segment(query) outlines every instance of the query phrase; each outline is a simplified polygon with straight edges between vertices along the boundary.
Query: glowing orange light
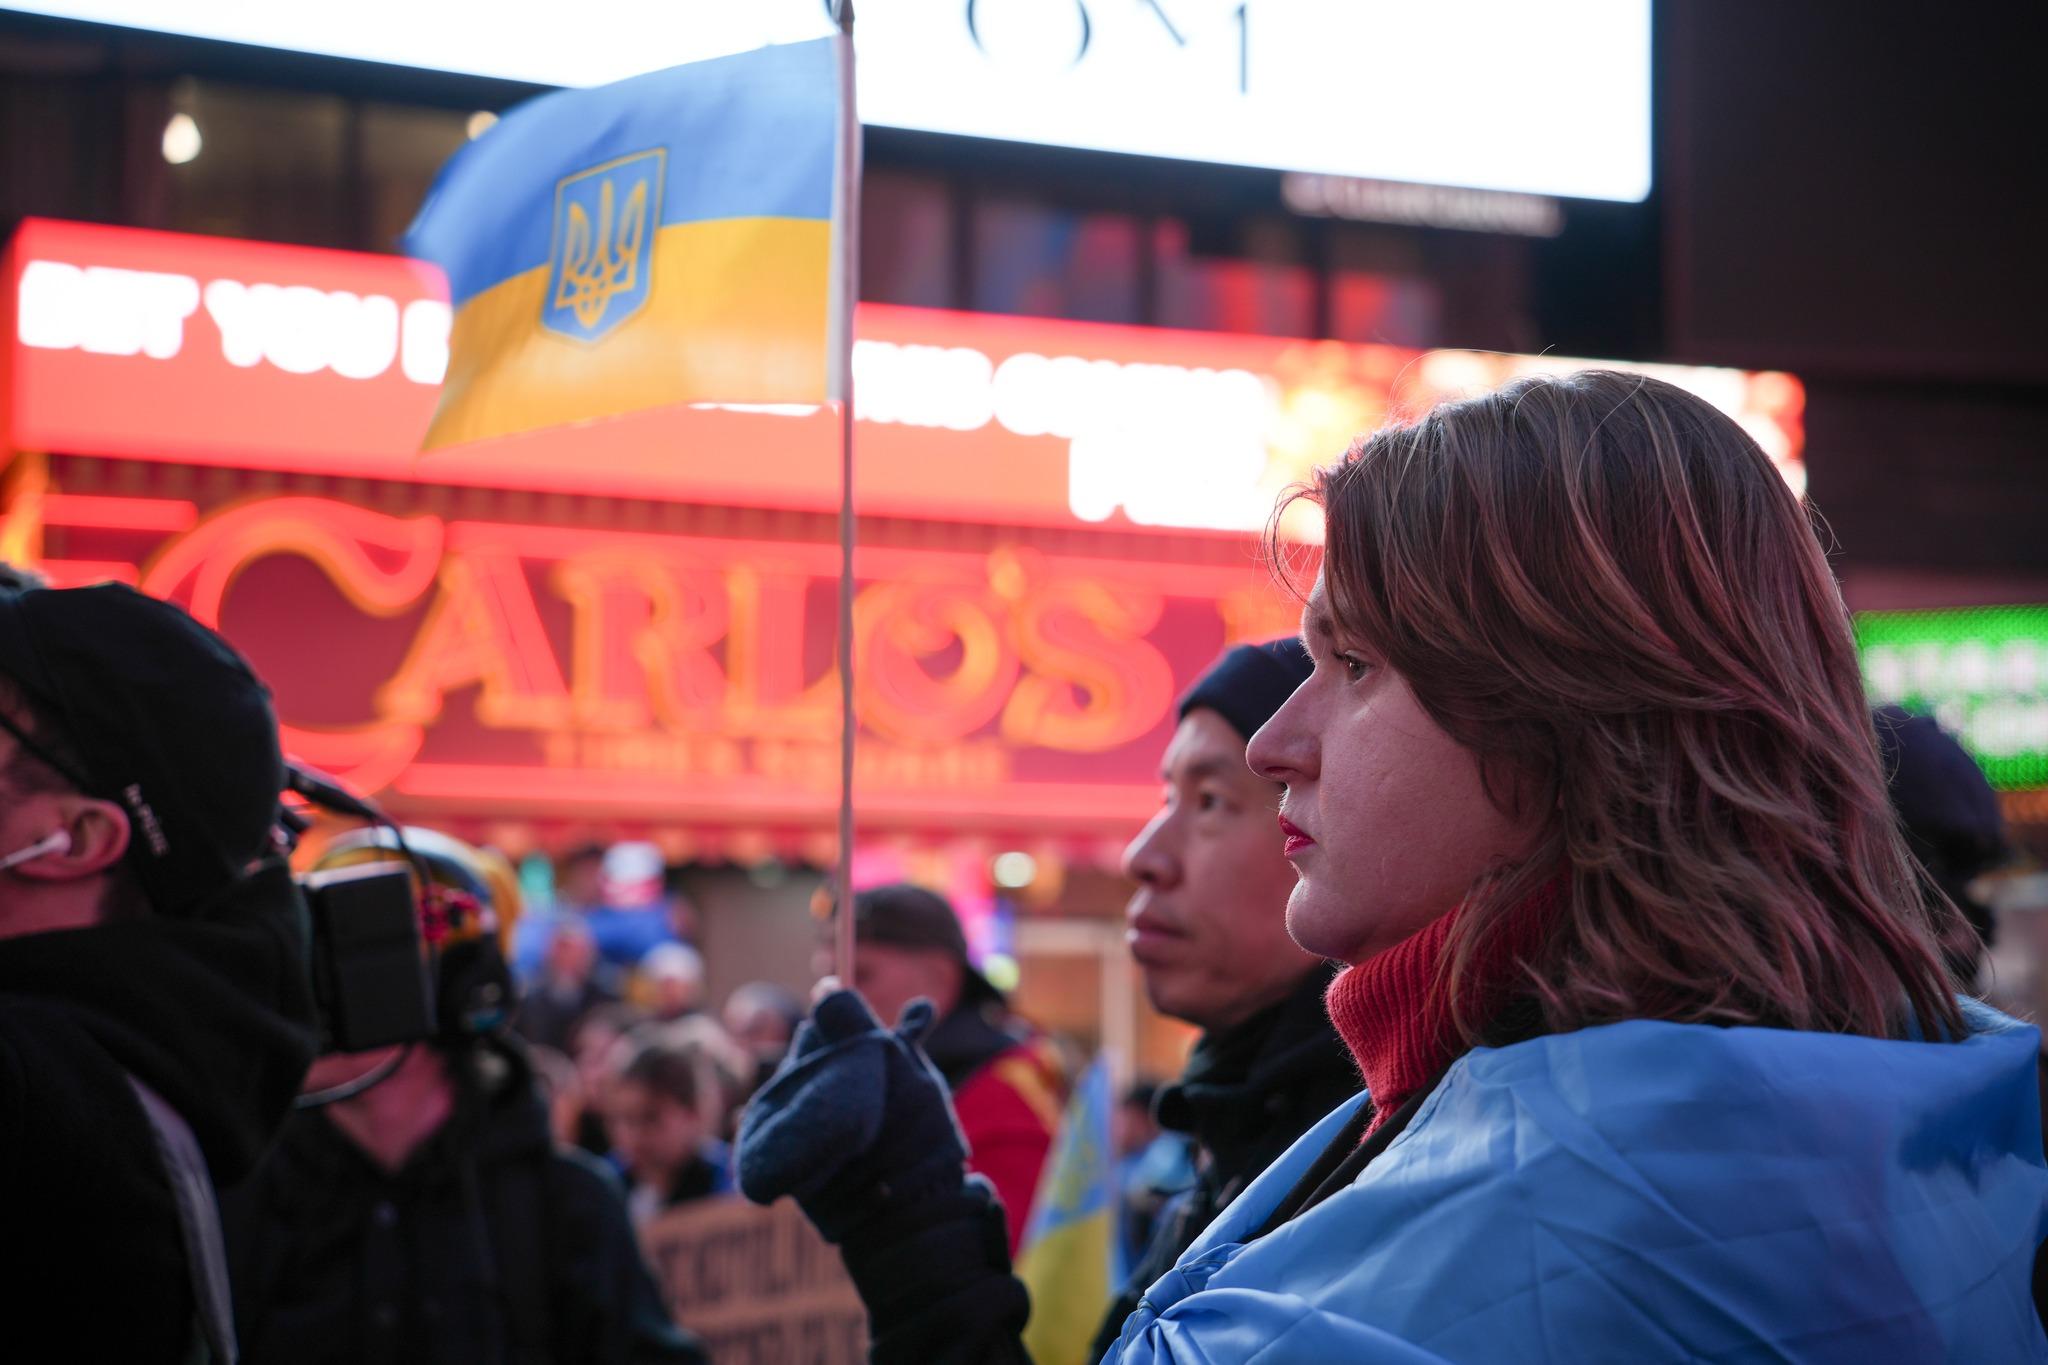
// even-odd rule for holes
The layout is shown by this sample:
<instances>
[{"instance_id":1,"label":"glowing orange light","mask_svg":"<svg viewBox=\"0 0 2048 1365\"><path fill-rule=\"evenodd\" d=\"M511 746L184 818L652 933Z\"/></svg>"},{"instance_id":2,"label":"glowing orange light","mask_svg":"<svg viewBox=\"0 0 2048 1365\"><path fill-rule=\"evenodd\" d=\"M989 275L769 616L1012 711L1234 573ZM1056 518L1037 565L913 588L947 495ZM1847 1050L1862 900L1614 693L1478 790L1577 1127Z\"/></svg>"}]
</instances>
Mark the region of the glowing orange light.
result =
<instances>
[{"instance_id":1,"label":"glowing orange light","mask_svg":"<svg viewBox=\"0 0 2048 1365\"><path fill-rule=\"evenodd\" d=\"M43 519L45 524L78 528L173 532L185 530L196 523L199 511L192 501L58 493L48 493L43 499Z\"/></svg>"}]
</instances>

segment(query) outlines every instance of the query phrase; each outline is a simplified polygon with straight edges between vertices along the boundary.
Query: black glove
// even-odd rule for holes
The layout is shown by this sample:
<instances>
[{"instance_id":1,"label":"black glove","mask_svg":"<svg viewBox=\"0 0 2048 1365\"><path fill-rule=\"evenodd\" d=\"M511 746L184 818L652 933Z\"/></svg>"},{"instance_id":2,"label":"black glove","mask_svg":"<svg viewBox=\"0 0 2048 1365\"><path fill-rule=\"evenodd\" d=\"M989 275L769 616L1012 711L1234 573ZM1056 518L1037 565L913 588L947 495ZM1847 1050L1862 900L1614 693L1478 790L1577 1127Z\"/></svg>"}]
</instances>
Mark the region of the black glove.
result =
<instances>
[{"instance_id":1,"label":"black glove","mask_svg":"<svg viewBox=\"0 0 2048 1365\"><path fill-rule=\"evenodd\" d=\"M917 1044L932 1022L933 1006L922 998L905 1007L894 1031L883 1028L858 995L842 989L825 997L799 1028L783 1063L747 1106L738 1138L738 1181L744 1195L762 1205L791 1194L826 1239L835 1243L878 1215L963 1191L966 1149L943 1080Z\"/></svg>"}]
</instances>

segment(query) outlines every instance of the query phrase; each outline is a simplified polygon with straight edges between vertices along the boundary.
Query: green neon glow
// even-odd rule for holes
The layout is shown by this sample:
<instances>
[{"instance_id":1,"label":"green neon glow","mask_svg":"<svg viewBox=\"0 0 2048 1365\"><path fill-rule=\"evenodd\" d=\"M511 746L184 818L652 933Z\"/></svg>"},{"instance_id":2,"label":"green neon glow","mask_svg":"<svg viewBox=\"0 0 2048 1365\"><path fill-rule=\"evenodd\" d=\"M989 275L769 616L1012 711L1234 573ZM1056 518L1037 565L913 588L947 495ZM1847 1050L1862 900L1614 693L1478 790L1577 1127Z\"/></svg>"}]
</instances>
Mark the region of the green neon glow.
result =
<instances>
[{"instance_id":1,"label":"green neon glow","mask_svg":"<svg viewBox=\"0 0 2048 1365\"><path fill-rule=\"evenodd\" d=\"M1855 625L1866 689L1873 703L1891 702L1932 715L1960 738L1981 764L1993 786L2007 791L2048 786L2048 605L2017 605L1917 611L1875 611L1856 614Z\"/></svg>"}]
</instances>

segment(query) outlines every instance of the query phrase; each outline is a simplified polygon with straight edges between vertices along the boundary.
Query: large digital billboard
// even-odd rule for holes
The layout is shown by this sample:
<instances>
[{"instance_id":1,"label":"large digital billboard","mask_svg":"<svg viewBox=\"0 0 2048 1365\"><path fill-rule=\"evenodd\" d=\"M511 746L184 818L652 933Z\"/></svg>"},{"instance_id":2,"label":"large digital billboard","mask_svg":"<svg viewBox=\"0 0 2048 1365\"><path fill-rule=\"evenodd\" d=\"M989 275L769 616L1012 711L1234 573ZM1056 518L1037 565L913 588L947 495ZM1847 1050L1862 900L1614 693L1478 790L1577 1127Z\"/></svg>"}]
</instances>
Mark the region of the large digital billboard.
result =
<instances>
[{"instance_id":1,"label":"large digital billboard","mask_svg":"<svg viewBox=\"0 0 2048 1365\"><path fill-rule=\"evenodd\" d=\"M18 230L0 270L10 381L4 438L19 449L278 471L820 511L837 508L839 422L830 412L804 408L673 407L432 451L418 450L446 367L446 285L433 268L399 258L30 219ZM1341 453L1354 436L1442 399L1490 388L1518 375L1593 364L1564 357L1445 351L862 305L854 353L857 499L864 514L1067 528L1102 526L1170 532L1242 532L1262 527L1280 493ZM1598 362L1658 375L1702 395L1743 424L1796 489L1804 486L1801 385L1782 373Z\"/></svg>"},{"instance_id":2,"label":"large digital billboard","mask_svg":"<svg viewBox=\"0 0 2048 1365\"><path fill-rule=\"evenodd\" d=\"M857 31L860 115L872 125L1025 143L1336 176L1633 202L1651 188L1650 0L1429 0L861 0ZM358 0L350 5L219 0L26 0L7 9L244 44L556 86L593 85L693 59L827 32L822 0L759 0L727 5L650 0Z\"/></svg>"}]
</instances>

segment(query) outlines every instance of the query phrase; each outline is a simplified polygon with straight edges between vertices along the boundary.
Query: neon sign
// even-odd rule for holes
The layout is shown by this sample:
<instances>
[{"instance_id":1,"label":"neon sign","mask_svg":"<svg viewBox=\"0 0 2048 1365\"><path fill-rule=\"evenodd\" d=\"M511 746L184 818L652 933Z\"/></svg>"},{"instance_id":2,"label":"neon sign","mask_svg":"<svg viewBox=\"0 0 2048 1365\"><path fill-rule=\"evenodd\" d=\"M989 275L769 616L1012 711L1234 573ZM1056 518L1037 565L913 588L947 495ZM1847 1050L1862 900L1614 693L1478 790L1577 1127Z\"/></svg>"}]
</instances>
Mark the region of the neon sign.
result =
<instances>
[{"instance_id":1,"label":"neon sign","mask_svg":"<svg viewBox=\"0 0 2048 1365\"><path fill-rule=\"evenodd\" d=\"M1867 611L1856 614L1856 631L1866 686L1873 702L1890 702L1930 714L1960 738L1998 789L2022 789L2048 786L2048 604L1911 611Z\"/></svg>"},{"instance_id":2,"label":"neon sign","mask_svg":"<svg viewBox=\"0 0 2048 1365\"><path fill-rule=\"evenodd\" d=\"M329 371L348 379L373 380L398 363L405 377L417 384L439 385L446 367L450 309L436 298L415 298L401 305L389 295L215 278L203 284L191 275L71 264L39 258L24 264L17 289L17 339L25 347L169 360L184 347L187 320L202 306L218 332L221 359L242 369L266 363L293 375Z\"/></svg>"},{"instance_id":3,"label":"neon sign","mask_svg":"<svg viewBox=\"0 0 2048 1365\"><path fill-rule=\"evenodd\" d=\"M799 827L827 825L836 800L838 711L832 644L837 549L829 543L668 535L387 514L325 497L275 496L230 503L205 514L181 500L56 494L45 500L46 533L76 556L45 564L60 581L107 571L96 550L156 529L157 547L126 573L146 591L175 600L240 643L276 692L288 750L404 805L545 815L570 811ZM1155 767L1178 691L1230 641L1285 632L1291 609L1254 565L1220 568L1054 554L1013 542L982 552L872 547L858 557L855 614L861 813L876 825L1111 830L1146 816L1156 799Z\"/></svg>"},{"instance_id":4,"label":"neon sign","mask_svg":"<svg viewBox=\"0 0 2048 1365\"><path fill-rule=\"evenodd\" d=\"M393 258L29 220L13 240L6 306L13 308L8 440L14 448L267 470L762 507L831 510L837 499L837 418L805 408L680 407L418 454L446 358L446 293L435 271ZM1280 492L1390 418L1533 371L1574 369L1590 362L1175 331L867 305L858 314L855 356L857 499L869 514L1027 526L1093 526L1238 533L1262 525ZM1706 368L1628 365L1695 391L1743 423L1795 488L1803 488L1802 388L1789 375Z\"/></svg>"}]
</instances>

